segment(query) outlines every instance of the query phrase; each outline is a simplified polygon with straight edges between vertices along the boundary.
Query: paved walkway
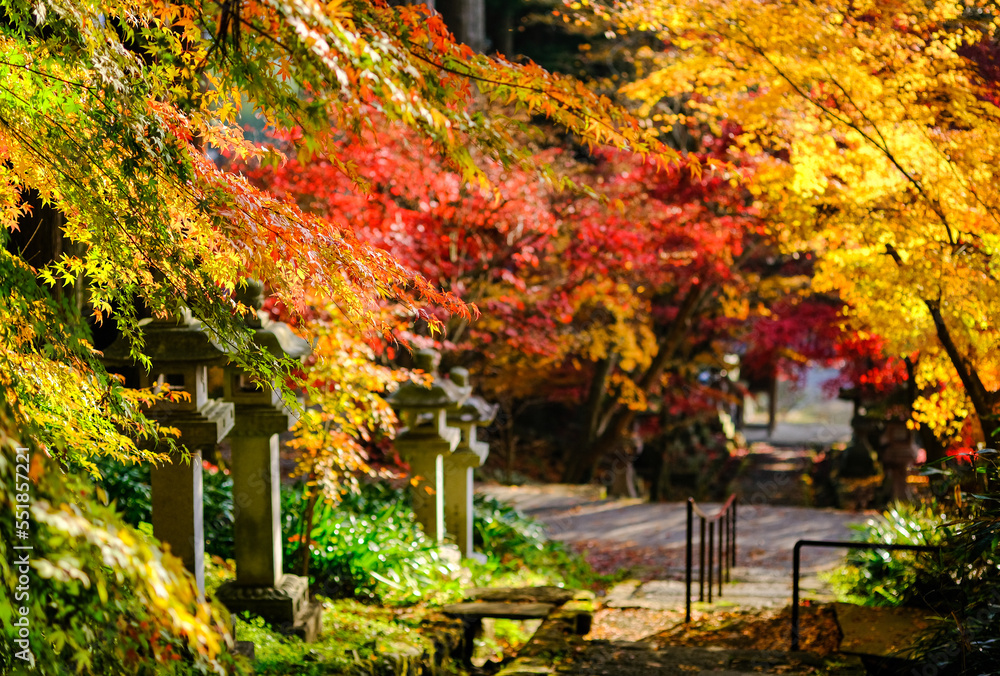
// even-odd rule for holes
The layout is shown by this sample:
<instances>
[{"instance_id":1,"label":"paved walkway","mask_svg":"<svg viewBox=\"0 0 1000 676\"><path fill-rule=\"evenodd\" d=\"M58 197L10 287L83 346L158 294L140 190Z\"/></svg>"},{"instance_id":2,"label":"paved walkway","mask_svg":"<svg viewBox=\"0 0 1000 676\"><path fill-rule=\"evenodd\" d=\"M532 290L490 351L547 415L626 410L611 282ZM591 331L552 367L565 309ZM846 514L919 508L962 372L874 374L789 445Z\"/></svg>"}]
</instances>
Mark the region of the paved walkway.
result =
<instances>
[{"instance_id":1,"label":"paved walkway","mask_svg":"<svg viewBox=\"0 0 1000 676\"><path fill-rule=\"evenodd\" d=\"M775 446L787 446L800 448L805 446L816 445L826 446L835 443L848 443L852 435L851 425L827 423L794 423L778 422L773 432L769 434L766 426L760 425L746 427L741 430L748 444L762 442Z\"/></svg>"},{"instance_id":2,"label":"paved walkway","mask_svg":"<svg viewBox=\"0 0 1000 676\"><path fill-rule=\"evenodd\" d=\"M683 572L686 535L686 503L646 503L635 499L601 500L596 487L564 486L511 486L483 485L476 489L512 504L543 522L550 537L561 540L584 552L599 571L607 573L626 566L638 571L638 579L613 588L605 602L611 607L682 608L684 600ZM733 584L727 585L717 605L755 607L785 606L791 599L792 548L798 539L850 539L850 525L862 523L874 513L755 504L754 494L738 504L737 559L732 575ZM804 598L827 599L828 591L814 574L837 566L845 553L838 550L805 548L802 552ZM769 486L759 486L758 500L766 500ZM720 505L701 505L709 514Z\"/></svg>"}]
</instances>

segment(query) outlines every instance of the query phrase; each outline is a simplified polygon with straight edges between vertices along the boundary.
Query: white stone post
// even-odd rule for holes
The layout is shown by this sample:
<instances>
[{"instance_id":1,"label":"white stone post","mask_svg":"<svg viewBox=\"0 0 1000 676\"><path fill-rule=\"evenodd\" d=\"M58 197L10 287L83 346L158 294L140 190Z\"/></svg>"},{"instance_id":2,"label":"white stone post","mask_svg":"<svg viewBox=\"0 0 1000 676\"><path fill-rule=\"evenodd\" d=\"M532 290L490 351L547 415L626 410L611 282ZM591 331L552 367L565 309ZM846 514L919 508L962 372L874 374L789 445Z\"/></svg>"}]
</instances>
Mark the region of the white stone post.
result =
<instances>
[{"instance_id":1,"label":"white stone post","mask_svg":"<svg viewBox=\"0 0 1000 676\"><path fill-rule=\"evenodd\" d=\"M489 405L479 397L473 395L461 406L449 412L448 423L461 431L461 440L456 450L445 458L445 486L446 502L445 521L448 532L454 535L462 556L471 557L473 553L473 476L474 468L481 466L489 454L489 444L476 440L477 427L489 425L496 415L497 407ZM453 369L451 376L457 386L467 387L467 375L464 369Z\"/></svg>"}]
</instances>

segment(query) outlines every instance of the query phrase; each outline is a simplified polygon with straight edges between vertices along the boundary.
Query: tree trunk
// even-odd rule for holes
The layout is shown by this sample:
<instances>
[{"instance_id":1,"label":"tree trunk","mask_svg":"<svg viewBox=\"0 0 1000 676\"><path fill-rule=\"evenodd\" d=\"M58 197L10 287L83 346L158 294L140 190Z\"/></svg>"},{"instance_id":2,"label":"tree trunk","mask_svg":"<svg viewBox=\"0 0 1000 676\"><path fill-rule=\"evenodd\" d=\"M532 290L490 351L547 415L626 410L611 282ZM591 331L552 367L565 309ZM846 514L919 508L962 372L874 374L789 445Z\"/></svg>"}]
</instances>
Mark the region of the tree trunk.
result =
<instances>
[{"instance_id":1,"label":"tree trunk","mask_svg":"<svg viewBox=\"0 0 1000 676\"><path fill-rule=\"evenodd\" d=\"M618 359L617 354L613 354L606 358L598 361L595 370L591 383L586 410L588 425L586 431L585 443L590 445L601 432L601 414L606 397L607 381L610 374L616 366Z\"/></svg>"},{"instance_id":2,"label":"tree trunk","mask_svg":"<svg viewBox=\"0 0 1000 676\"><path fill-rule=\"evenodd\" d=\"M995 411L997 400L997 393L987 391L973 365L961 352L952 337L949 329L940 310L940 302L921 298L932 319L938 339L959 375L961 381L974 407L986 445L991 446L1000 440L996 438L1000 432L1000 421ZM886 251L899 268L903 266L902 258L892 245L886 245Z\"/></svg>"},{"instance_id":3,"label":"tree trunk","mask_svg":"<svg viewBox=\"0 0 1000 676\"><path fill-rule=\"evenodd\" d=\"M300 546L299 575L308 579L311 556L310 542L315 510L315 506L319 496L318 491L314 488L312 493L308 499L305 512L303 515L302 528L300 532ZM310 482L316 478L314 473L309 476Z\"/></svg>"},{"instance_id":4,"label":"tree trunk","mask_svg":"<svg viewBox=\"0 0 1000 676\"><path fill-rule=\"evenodd\" d=\"M617 402L613 402L604 416L599 435L567 463L563 479L568 483L586 483L591 479L594 471L603 457L614 449L634 421L637 412L620 406ZM708 289L695 284L687 293L670 328L658 343L658 349L650 365L637 381L635 387L647 394L658 381L668 363L676 354L687 335L691 319L708 293Z\"/></svg>"},{"instance_id":5,"label":"tree trunk","mask_svg":"<svg viewBox=\"0 0 1000 676\"><path fill-rule=\"evenodd\" d=\"M977 415L986 445L991 448L997 441L997 434L1000 429L1000 421L995 413L996 394L987 391L975 369L960 351L952 337L937 302L924 300L925 305L930 312L938 338L956 371L957 371Z\"/></svg>"},{"instance_id":6,"label":"tree trunk","mask_svg":"<svg viewBox=\"0 0 1000 676\"><path fill-rule=\"evenodd\" d=\"M435 6L442 16L447 26L454 34L458 41L467 45L477 52L483 52L486 48L486 39L485 0L436 0Z\"/></svg>"}]
</instances>

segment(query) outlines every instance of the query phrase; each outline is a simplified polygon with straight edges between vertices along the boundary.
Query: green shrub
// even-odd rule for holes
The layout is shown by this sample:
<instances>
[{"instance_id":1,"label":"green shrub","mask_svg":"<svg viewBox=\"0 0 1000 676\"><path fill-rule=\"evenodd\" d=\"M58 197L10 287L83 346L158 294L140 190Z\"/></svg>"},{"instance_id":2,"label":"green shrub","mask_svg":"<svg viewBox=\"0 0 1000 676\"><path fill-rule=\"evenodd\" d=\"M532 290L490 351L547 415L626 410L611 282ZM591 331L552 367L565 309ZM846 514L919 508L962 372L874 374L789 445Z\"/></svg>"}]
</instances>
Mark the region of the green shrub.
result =
<instances>
[{"instance_id":1,"label":"green shrub","mask_svg":"<svg viewBox=\"0 0 1000 676\"><path fill-rule=\"evenodd\" d=\"M939 576L933 580L939 599L937 617L930 630L918 640L915 652L927 671L958 676L977 676L997 673L1000 662L1000 573L1000 491L1000 456L994 449L980 451L972 462L949 458L940 469L929 470L939 477L935 489L948 503L949 526Z\"/></svg>"},{"instance_id":2,"label":"green shrub","mask_svg":"<svg viewBox=\"0 0 1000 676\"><path fill-rule=\"evenodd\" d=\"M593 587L606 579L596 574L583 557L571 551L561 542L548 539L540 523L528 517L510 505L490 496L475 494L474 499L474 544L487 558L486 563L470 565L478 585L513 586L525 584L548 584L584 588Z\"/></svg>"},{"instance_id":3,"label":"green shrub","mask_svg":"<svg viewBox=\"0 0 1000 676\"><path fill-rule=\"evenodd\" d=\"M417 523L406 492L381 484L365 484L359 493L349 494L337 506L320 501L316 504L311 535L309 570L311 584L316 592L332 598L350 598L393 603L410 603L431 598L438 594L454 595L458 593L457 568L444 558L436 542L427 537ZM300 487L285 488L282 495L285 571L294 572L300 570L301 553L299 541L305 507Z\"/></svg>"},{"instance_id":4,"label":"green shrub","mask_svg":"<svg viewBox=\"0 0 1000 676\"><path fill-rule=\"evenodd\" d=\"M135 526L144 522L151 522L150 466L142 464L128 465L103 457L93 460L102 477L95 483L104 490L125 522ZM232 481L225 471L206 462L203 466L203 490L205 549L206 553L226 559L234 557L234 513Z\"/></svg>"},{"instance_id":5,"label":"green shrub","mask_svg":"<svg viewBox=\"0 0 1000 676\"><path fill-rule=\"evenodd\" d=\"M852 550L847 554L845 565L830 577L841 598L854 603L877 606L892 606L934 603L943 582L942 575L948 575L941 568L938 555L928 553L894 552L883 550ZM929 505L898 503L888 509L879 517L852 528L858 532L852 539L862 542L909 545L942 545L951 532L946 525L948 518L941 507L933 503Z\"/></svg>"},{"instance_id":6,"label":"green shrub","mask_svg":"<svg viewBox=\"0 0 1000 676\"><path fill-rule=\"evenodd\" d=\"M317 676L333 674L355 675L403 673L399 667L400 657L411 660L410 668L424 655L432 654L435 649L434 642L417 631L422 618L418 612L403 617L391 609L380 608L350 600L320 600L324 601L324 632L316 643L304 643L297 638L275 634L260 618L237 619L236 632L239 639L252 641L255 646L254 670L258 676ZM445 668L435 671L439 674L454 673Z\"/></svg>"},{"instance_id":7,"label":"green shrub","mask_svg":"<svg viewBox=\"0 0 1000 676\"><path fill-rule=\"evenodd\" d=\"M123 523L121 516L98 500L93 485L79 475L56 465L41 448L31 447L29 471L17 459L12 425L0 398L0 542L0 673L131 675L245 673L227 652L230 638L225 613L219 606L198 601L196 585L178 558L165 555L151 538ZM24 652L14 639L27 639L34 663L32 670L17 655ZM15 507L26 492L30 497L30 512ZM31 551L9 549L22 543L31 545ZM17 560L26 553L29 560L26 570ZM28 626L19 628L13 623L24 617Z\"/></svg>"}]
</instances>

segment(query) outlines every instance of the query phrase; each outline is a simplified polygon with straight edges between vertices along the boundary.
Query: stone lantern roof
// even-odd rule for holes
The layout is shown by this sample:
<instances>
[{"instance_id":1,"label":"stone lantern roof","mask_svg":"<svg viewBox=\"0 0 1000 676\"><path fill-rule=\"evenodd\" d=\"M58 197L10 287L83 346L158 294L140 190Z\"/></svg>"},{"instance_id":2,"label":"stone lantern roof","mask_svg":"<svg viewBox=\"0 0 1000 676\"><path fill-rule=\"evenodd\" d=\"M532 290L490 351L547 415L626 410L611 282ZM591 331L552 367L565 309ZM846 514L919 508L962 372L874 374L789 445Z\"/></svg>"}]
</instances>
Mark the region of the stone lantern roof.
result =
<instances>
[{"instance_id":1,"label":"stone lantern roof","mask_svg":"<svg viewBox=\"0 0 1000 676\"><path fill-rule=\"evenodd\" d=\"M227 363L230 358L230 352L225 346L213 340L204 329L201 321L194 318L188 308L182 306L178 318L140 320L139 324L143 328L144 353L153 364L188 363L194 364L219 365ZM136 361L130 353L131 347L128 341L123 335L103 351L103 363L112 366L132 366Z\"/></svg>"},{"instance_id":2,"label":"stone lantern roof","mask_svg":"<svg viewBox=\"0 0 1000 676\"><path fill-rule=\"evenodd\" d=\"M257 280L247 280L245 288L238 290L235 296L238 301L254 310L246 319L248 326L254 330L254 343L276 357L286 356L296 359L303 359L312 351L308 342L295 334L286 323L273 320L261 308L263 304L263 284Z\"/></svg>"},{"instance_id":3,"label":"stone lantern roof","mask_svg":"<svg viewBox=\"0 0 1000 676\"><path fill-rule=\"evenodd\" d=\"M428 387L411 381L404 383L387 398L390 405L402 415L436 412L446 409L453 410L465 403L471 393L471 388L466 384L467 376L464 381L460 375L456 378L456 372L465 372L465 369L453 369L451 379L440 378L437 371L441 356L435 350L423 349L415 354L416 367L435 377Z\"/></svg>"}]
</instances>

